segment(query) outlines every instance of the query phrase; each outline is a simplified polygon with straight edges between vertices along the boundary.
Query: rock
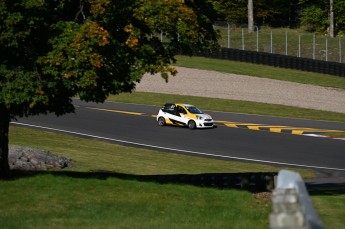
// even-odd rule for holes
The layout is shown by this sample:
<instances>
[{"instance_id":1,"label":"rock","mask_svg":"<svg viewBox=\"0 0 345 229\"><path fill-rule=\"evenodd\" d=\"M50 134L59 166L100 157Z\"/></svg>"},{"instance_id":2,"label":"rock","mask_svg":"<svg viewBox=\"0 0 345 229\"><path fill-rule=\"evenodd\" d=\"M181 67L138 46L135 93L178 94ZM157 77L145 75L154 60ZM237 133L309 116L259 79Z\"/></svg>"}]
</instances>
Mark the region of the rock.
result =
<instances>
[{"instance_id":1,"label":"rock","mask_svg":"<svg viewBox=\"0 0 345 229\"><path fill-rule=\"evenodd\" d=\"M10 169L23 170L37 170L58 169L62 169L71 166L71 160L67 158L60 156L55 155L48 151L40 150L32 148L13 145L9 145L9 163Z\"/></svg>"}]
</instances>

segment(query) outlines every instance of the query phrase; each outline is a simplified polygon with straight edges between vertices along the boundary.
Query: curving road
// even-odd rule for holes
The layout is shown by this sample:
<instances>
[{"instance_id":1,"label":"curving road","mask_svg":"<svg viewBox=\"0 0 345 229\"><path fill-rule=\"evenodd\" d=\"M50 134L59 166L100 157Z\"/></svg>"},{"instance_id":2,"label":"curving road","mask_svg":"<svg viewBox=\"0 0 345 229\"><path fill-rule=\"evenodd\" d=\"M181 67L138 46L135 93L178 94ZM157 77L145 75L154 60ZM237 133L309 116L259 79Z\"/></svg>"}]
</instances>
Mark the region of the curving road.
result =
<instances>
[{"instance_id":1,"label":"curving road","mask_svg":"<svg viewBox=\"0 0 345 229\"><path fill-rule=\"evenodd\" d=\"M22 118L12 124L29 126L76 134L88 137L95 137L119 143L151 148L158 150L212 157L223 159L234 159L286 165L291 165L336 171L345 171L345 141L328 138L324 138L305 136L300 134L317 134L330 130L345 131L345 123L314 121L299 119L282 118L263 116L216 112L209 112L217 122L217 129L191 130L187 128L175 127L159 127L154 117L160 107L108 102L103 104L85 103L75 99L76 113L58 117L54 115L44 115L27 118Z\"/></svg>"}]
</instances>

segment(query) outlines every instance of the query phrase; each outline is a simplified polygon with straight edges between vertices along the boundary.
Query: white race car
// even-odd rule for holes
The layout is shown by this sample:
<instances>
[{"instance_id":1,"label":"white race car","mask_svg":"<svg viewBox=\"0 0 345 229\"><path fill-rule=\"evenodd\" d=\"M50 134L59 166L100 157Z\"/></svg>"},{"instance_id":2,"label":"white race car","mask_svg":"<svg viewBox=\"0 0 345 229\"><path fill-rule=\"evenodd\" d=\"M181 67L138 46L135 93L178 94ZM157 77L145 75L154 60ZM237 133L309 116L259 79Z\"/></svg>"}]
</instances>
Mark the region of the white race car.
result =
<instances>
[{"instance_id":1,"label":"white race car","mask_svg":"<svg viewBox=\"0 0 345 229\"><path fill-rule=\"evenodd\" d=\"M212 117L209 115L205 114L195 106L187 104L167 103L159 110L157 117L158 124L161 126L172 125L187 126L192 129L199 128L213 128L214 124Z\"/></svg>"}]
</instances>

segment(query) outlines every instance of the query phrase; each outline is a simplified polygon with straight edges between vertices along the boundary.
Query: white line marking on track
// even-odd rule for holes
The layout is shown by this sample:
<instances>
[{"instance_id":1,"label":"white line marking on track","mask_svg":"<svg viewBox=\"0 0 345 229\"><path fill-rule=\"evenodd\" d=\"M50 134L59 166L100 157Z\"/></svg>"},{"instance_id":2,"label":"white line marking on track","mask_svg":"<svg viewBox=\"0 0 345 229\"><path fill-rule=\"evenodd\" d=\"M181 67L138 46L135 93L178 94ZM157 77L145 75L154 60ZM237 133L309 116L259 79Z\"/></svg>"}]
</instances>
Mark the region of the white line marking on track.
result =
<instances>
[{"instance_id":1,"label":"white line marking on track","mask_svg":"<svg viewBox=\"0 0 345 229\"><path fill-rule=\"evenodd\" d=\"M184 153L196 155L208 156L218 158L234 159L252 162L264 163L280 165L289 166L293 166L309 168L318 169L334 170L341 171L345 171L345 169L328 167L317 166L309 165L297 164L280 162L272 161L262 160L247 158L238 157L222 155L213 154L209 153L205 153L194 151L164 147L146 144L133 142L124 140L110 138L98 136L87 134L71 131L53 128L35 125L17 122L10 122L13 124L43 129L48 130L65 133L71 134L98 139L129 144L133 145L146 147L156 149L166 150Z\"/></svg>"}]
</instances>

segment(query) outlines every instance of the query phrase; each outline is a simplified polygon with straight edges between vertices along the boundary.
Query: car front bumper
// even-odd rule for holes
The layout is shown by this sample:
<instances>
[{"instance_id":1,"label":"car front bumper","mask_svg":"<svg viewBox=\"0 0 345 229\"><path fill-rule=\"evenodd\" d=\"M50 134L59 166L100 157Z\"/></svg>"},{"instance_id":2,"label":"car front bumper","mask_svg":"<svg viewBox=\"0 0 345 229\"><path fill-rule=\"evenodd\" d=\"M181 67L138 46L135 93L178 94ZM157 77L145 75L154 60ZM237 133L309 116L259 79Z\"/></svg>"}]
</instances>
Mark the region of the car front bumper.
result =
<instances>
[{"instance_id":1,"label":"car front bumper","mask_svg":"<svg viewBox=\"0 0 345 229\"><path fill-rule=\"evenodd\" d=\"M197 121L196 122L196 127L199 128L212 128L214 127L214 123L213 121L209 121L199 120Z\"/></svg>"}]
</instances>

